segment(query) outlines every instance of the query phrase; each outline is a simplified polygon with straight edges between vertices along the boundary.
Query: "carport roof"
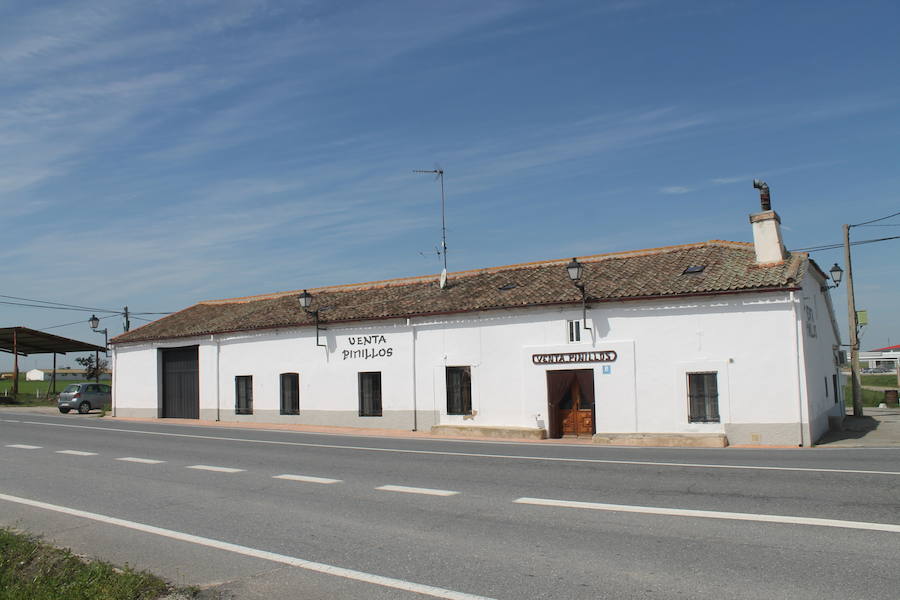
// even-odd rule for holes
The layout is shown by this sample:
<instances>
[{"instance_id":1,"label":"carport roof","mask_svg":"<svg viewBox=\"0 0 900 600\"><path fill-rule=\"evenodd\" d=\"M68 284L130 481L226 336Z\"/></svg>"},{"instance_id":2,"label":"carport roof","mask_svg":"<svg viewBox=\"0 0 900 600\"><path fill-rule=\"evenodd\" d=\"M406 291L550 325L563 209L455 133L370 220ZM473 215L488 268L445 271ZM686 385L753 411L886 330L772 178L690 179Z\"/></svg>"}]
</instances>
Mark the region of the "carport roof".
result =
<instances>
[{"instance_id":1,"label":"carport roof","mask_svg":"<svg viewBox=\"0 0 900 600\"><path fill-rule=\"evenodd\" d=\"M23 355L47 353L65 354L69 352L100 351L106 352L106 348L77 340L54 335L24 327L6 327L0 329L0 351L11 353L16 352Z\"/></svg>"}]
</instances>

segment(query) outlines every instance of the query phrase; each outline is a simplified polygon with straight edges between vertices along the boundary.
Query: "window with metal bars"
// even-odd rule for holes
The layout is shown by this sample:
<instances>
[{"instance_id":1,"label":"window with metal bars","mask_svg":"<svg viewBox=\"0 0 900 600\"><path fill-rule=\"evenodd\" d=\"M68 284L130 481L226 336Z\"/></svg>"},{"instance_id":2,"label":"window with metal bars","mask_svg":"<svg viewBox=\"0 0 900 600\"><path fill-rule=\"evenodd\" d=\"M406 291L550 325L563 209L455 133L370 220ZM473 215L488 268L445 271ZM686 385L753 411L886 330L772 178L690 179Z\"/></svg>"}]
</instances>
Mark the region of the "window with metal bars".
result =
<instances>
[{"instance_id":1,"label":"window with metal bars","mask_svg":"<svg viewBox=\"0 0 900 600\"><path fill-rule=\"evenodd\" d=\"M236 391L235 402L235 414L253 414L253 401L252 376L235 376Z\"/></svg>"},{"instance_id":2,"label":"window with metal bars","mask_svg":"<svg viewBox=\"0 0 900 600\"><path fill-rule=\"evenodd\" d=\"M382 416L382 403L381 372L359 372L359 416L364 417L378 417Z\"/></svg>"},{"instance_id":3,"label":"window with metal bars","mask_svg":"<svg viewBox=\"0 0 900 600\"><path fill-rule=\"evenodd\" d=\"M281 405L280 414L285 415L295 415L299 414L299 373L284 373L280 375L281 391Z\"/></svg>"},{"instance_id":4,"label":"window with metal bars","mask_svg":"<svg viewBox=\"0 0 900 600\"><path fill-rule=\"evenodd\" d=\"M472 413L471 398L471 378L469 366L447 366L446 373L447 415L468 415Z\"/></svg>"},{"instance_id":5,"label":"window with metal bars","mask_svg":"<svg viewBox=\"0 0 900 600\"><path fill-rule=\"evenodd\" d=\"M688 373L689 421L703 423L720 422L718 406L717 372L704 372L702 373Z\"/></svg>"},{"instance_id":6,"label":"window with metal bars","mask_svg":"<svg viewBox=\"0 0 900 600\"><path fill-rule=\"evenodd\" d=\"M571 342L581 342L581 322L578 320L570 320L567 322L568 332L568 340L571 344Z\"/></svg>"}]
</instances>

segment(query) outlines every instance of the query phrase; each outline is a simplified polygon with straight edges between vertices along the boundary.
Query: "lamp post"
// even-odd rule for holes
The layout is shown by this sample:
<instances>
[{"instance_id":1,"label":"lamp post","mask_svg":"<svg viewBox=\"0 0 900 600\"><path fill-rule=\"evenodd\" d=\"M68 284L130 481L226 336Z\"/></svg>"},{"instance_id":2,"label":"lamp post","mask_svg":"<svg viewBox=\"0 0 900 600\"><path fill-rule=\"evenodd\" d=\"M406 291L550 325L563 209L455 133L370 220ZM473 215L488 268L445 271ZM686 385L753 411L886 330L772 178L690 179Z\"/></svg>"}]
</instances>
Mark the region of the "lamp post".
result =
<instances>
[{"instance_id":1,"label":"lamp post","mask_svg":"<svg viewBox=\"0 0 900 600\"><path fill-rule=\"evenodd\" d=\"M108 328L98 329L100 320L96 315L93 315L89 321L91 329L96 333L104 333L104 353L106 354L108 350ZM99 351L95 351L95 382L99 382L100 374L99 355Z\"/></svg>"},{"instance_id":2,"label":"lamp post","mask_svg":"<svg viewBox=\"0 0 900 600\"><path fill-rule=\"evenodd\" d=\"M319 310L310 311L309 307L312 301L312 295L308 293L308 291L304 289L302 293L298 297L299 304L304 310L308 314L312 315L314 319L316 331L316 345L322 347L327 348L327 344L320 342L319 332L327 329L319 326Z\"/></svg>"},{"instance_id":3,"label":"lamp post","mask_svg":"<svg viewBox=\"0 0 900 600\"><path fill-rule=\"evenodd\" d=\"M570 279L579 290L581 294L583 319L582 320L582 328L588 331L593 330L587 326L586 317L586 305L587 297L585 287L582 278L584 268L583 264L579 262L573 257L571 261L565 266Z\"/></svg>"}]
</instances>

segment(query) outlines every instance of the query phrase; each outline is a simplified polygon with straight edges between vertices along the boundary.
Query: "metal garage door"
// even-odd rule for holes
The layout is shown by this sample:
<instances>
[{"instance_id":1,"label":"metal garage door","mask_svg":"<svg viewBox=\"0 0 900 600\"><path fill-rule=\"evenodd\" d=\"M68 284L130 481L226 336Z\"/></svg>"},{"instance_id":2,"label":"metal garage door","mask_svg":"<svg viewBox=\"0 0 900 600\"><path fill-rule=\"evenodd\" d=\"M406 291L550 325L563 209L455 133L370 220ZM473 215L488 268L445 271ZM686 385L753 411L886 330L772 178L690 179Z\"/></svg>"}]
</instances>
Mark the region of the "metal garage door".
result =
<instances>
[{"instance_id":1,"label":"metal garage door","mask_svg":"<svg viewBox=\"0 0 900 600\"><path fill-rule=\"evenodd\" d=\"M199 379L198 346L185 347L165 349L161 350L162 364L162 417L167 418L184 418L199 419Z\"/></svg>"}]
</instances>

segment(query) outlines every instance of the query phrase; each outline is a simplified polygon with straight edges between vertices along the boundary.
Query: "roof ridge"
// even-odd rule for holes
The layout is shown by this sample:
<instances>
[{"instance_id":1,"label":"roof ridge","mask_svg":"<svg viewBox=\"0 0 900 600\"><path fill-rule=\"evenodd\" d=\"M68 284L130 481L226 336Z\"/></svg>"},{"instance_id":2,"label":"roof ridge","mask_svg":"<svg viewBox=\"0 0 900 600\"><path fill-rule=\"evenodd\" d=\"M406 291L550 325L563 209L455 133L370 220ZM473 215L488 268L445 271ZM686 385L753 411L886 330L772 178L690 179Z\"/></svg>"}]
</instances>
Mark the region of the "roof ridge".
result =
<instances>
[{"instance_id":1,"label":"roof ridge","mask_svg":"<svg viewBox=\"0 0 900 600\"><path fill-rule=\"evenodd\" d=\"M298 294L305 290L313 292L330 292L357 291L395 287L420 283L429 283L437 281L441 274L429 274L366 282L316 287L222 299L204 300L196 303L210 305L238 303L275 299ZM754 246L749 242L738 242L714 239L709 241L663 246L637 250L611 252L575 257L582 261L591 263L620 258L658 254L690 248L702 248L712 246L721 246L741 248ZM448 278L470 277L484 274L547 266L566 264L572 258L557 258L521 263L465 270L448 273Z\"/></svg>"}]
</instances>

